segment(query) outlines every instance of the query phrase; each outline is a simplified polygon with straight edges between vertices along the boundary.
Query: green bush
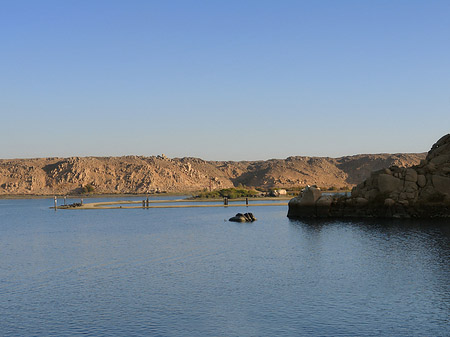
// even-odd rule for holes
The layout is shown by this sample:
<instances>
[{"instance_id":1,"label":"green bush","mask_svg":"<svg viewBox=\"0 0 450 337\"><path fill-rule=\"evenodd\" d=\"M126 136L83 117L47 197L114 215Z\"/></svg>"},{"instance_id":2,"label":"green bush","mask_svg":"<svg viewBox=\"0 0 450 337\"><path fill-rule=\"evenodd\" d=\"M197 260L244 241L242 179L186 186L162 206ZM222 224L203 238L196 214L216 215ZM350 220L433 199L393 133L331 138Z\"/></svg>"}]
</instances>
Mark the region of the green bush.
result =
<instances>
[{"instance_id":1,"label":"green bush","mask_svg":"<svg viewBox=\"0 0 450 337\"><path fill-rule=\"evenodd\" d=\"M94 192L95 188L90 184L88 184L82 187L82 193L87 194L85 193L90 193Z\"/></svg>"},{"instance_id":2,"label":"green bush","mask_svg":"<svg viewBox=\"0 0 450 337\"><path fill-rule=\"evenodd\" d=\"M287 189L289 193L290 192L299 192L303 190L306 186L299 186L295 187L291 187Z\"/></svg>"},{"instance_id":3,"label":"green bush","mask_svg":"<svg viewBox=\"0 0 450 337\"><path fill-rule=\"evenodd\" d=\"M258 192L254 190L250 190L241 188L227 188L229 189L214 190L216 191L206 192L202 192L198 193L195 197L205 199L210 199L228 197L229 199L233 199L247 197L252 197L257 196Z\"/></svg>"}]
</instances>

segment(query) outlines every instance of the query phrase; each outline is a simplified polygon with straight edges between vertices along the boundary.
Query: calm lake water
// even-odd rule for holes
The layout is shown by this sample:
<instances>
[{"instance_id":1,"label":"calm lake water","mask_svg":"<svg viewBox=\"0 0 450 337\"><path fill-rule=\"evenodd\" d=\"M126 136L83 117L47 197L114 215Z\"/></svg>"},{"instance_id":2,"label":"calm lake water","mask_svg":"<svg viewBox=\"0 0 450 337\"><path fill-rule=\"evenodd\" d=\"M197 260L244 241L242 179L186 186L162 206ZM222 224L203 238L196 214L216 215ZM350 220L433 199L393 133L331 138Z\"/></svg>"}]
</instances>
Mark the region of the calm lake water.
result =
<instances>
[{"instance_id":1,"label":"calm lake water","mask_svg":"<svg viewBox=\"0 0 450 337\"><path fill-rule=\"evenodd\" d=\"M111 210L50 210L53 199L32 200L0 200L0 335L5 336L363 336L450 336L450 226L449 222L409 221L326 222L322 221L295 221L287 219L287 206L258 207ZM224 221L239 212L252 211L258 219L255 223L245 224Z\"/></svg>"}]
</instances>

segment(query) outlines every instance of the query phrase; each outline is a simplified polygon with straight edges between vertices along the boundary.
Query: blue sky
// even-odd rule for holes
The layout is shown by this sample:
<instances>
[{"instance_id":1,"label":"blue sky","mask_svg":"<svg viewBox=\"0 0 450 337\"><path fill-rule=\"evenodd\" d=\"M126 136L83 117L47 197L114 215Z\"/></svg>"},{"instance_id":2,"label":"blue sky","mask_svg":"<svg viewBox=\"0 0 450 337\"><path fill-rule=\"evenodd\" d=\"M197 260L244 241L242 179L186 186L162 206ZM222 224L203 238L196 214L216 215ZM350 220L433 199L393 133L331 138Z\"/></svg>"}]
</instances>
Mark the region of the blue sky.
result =
<instances>
[{"instance_id":1,"label":"blue sky","mask_svg":"<svg viewBox=\"0 0 450 337\"><path fill-rule=\"evenodd\" d=\"M434 141L450 131L450 1L381 0L367 1L292 1L286 0L228 1L132 1L96 0L34 1L0 1L0 111L1 115L0 158L68 156L154 155L164 153L170 157L193 156L214 160L249 160L287 157L292 155L337 156L364 153L427 151Z\"/></svg>"}]
</instances>

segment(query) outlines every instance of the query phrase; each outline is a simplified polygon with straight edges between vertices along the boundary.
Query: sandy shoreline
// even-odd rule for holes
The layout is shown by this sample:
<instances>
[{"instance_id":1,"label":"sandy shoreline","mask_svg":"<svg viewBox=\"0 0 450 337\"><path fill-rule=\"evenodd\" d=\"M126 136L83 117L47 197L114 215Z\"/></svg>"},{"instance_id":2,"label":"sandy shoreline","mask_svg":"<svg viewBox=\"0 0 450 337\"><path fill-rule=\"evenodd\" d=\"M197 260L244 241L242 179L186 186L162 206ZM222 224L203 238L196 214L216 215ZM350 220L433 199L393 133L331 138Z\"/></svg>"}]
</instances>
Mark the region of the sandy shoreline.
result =
<instances>
[{"instance_id":1,"label":"sandy shoreline","mask_svg":"<svg viewBox=\"0 0 450 337\"><path fill-rule=\"evenodd\" d=\"M136 209L163 208L189 208L212 207L237 207L272 206L287 206L287 198L257 198L249 199L249 204L245 204L246 198L241 198L237 199L230 199L231 203L225 205L221 203L224 199L200 199L194 200L186 199L164 200L150 200L149 205L144 207L142 201L121 200L115 201L98 202L84 203L83 205L75 207L65 206L59 205L58 209L84 210L87 209ZM277 203L264 203L264 201L280 201ZM196 203L194 204L187 205L182 203Z\"/></svg>"}]
</instances>

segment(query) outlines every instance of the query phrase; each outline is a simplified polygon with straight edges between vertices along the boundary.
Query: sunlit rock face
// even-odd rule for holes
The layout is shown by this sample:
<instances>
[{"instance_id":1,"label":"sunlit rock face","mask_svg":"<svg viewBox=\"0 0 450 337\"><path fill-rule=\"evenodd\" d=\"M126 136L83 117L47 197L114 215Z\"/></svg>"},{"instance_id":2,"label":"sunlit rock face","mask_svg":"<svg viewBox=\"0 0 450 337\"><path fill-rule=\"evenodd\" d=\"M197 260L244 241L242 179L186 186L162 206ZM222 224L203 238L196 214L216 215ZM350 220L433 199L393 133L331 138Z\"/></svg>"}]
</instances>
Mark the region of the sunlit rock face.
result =
<instances>
[{"instance_id":1,"label":"sunlit rock face","mask_svg":"<svg viewBox=\"0 0 450 337\"><path fill-rule=\"evenodd\" d=\"M309 186L303 190L298 196L294 198L289 201L289 212L292 210L301 209L304 215L310 217L314 217L316 214L316 205L322 198L322 193L319 188Z\"/></svg>"},{"instance_id":2,"label":"sunlit rock face","mask_svg":"<svg viewBox=\"0 0 450 337\"><path fill-rule=\"evenodd\" d=\"M359 184L352 190L351 197L334 197L330 203L321 203L316 199L313 212L311 205L304 208L298 200L290 203L288 216L293 217L315 216L320 217L338 216L351 217L359 216L364 217L446 217L450 216L450 133L440 139L434 144L424 160L418 165L407 168L395 166L373 172L368 179Z\"/></svg>"}]
</instances>

